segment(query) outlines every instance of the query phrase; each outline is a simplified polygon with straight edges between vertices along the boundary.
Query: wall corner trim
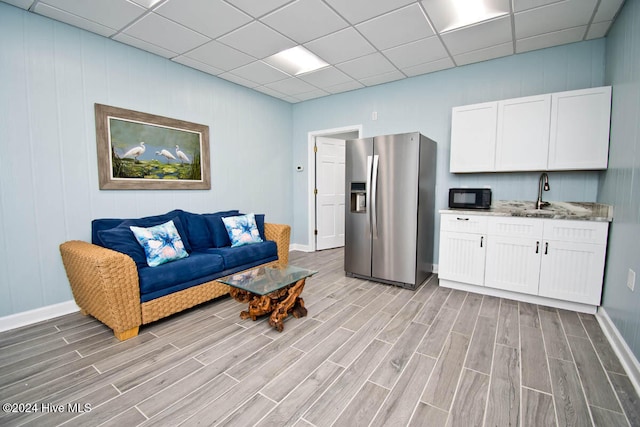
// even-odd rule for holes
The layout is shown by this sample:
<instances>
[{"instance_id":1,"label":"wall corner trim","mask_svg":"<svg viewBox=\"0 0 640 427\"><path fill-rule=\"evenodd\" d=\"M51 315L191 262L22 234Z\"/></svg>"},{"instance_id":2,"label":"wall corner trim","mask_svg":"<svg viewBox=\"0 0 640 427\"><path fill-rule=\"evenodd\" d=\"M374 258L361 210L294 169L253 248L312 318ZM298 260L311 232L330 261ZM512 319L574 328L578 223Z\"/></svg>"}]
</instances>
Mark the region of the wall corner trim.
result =
<instances>
[{"instance_id":1,"label":"wall corner trim","mask_svg":"<svg viewBox=\"0 0 640 427\"><path fill-rule=\"evenodd\" d=\"M79 311L80 309L73 300L68 301L39 308L2 317L0 317L0 332L18 328L54 318L57 317Z\"/></svg>"},{"instance_id":2,"label":"wall corner trim","mask_svg":"<svg viewBox=\"0 0 640 427\"><path fill-rule=\"evenodd\" d=\"M640 396L640 363L631 350L615 325L603 307L599 307L595 316L605 335L619 359L633 386Z\"/></svg>"}]
</instances>

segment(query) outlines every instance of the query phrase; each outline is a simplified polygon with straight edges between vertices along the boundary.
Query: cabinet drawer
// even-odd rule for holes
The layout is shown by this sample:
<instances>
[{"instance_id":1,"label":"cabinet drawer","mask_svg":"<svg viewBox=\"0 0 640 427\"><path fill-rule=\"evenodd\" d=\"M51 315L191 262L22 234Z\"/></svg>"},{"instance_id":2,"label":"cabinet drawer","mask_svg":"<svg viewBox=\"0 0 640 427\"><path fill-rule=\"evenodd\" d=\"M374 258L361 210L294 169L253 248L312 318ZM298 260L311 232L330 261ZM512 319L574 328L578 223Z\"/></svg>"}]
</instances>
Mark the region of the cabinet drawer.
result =
<instances>
[{"instance_id":1,"label":"cabinet drawer","mask_svg":"<svg viewBox=\"0 0 640 427\"><path fill-rule=\"evenodd\" d=\"M445 231L462 232L470 233L485 234L487 229L487 216L477 215L479 216L459 214L461 215L453 214L443 214L441 217L441 230Z\"/></svg>"},{"instance_id":2,"label":"cabinet drawer","mask_svg":"<svg viewBox=\"0 0 640 427\"><path fill-rule=\"evenodd\" d=\"M505 217L491 217L488 226L488 234L491 236L503 236L515 238L534 238L538 239L542 238L543 232L543 222L541 219L531 218Z\"/></svg>"},{"instance_id":3,"label":"cabinet drawer","mask_svg":"<svg viewBox=\"0 0 640 427\"><path fill-rule=\"evenodd\" d=\"M605 222L579 221L563 220L544 220L544 240L559 240L569 242L573 242L599 244L606 244L609 224Z\"/></svg>"}]
</instances>

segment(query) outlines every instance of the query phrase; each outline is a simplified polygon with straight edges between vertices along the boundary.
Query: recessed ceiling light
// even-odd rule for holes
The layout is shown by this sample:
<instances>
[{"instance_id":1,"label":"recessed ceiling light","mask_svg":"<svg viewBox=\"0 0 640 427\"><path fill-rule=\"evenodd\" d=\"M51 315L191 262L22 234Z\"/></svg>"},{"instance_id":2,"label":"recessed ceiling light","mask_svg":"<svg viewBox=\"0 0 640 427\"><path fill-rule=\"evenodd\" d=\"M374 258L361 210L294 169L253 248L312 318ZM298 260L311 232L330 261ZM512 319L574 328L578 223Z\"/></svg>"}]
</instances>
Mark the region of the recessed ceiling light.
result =
<instances>
[{"instance_id":1,"label":"recessed ceiling light","mask_svg":"<svg viewBox=\"0 0 640 427\"><path fill-rule=\"evenodd\" d=\"M508 0L424 0L423 4L438 31L444 32L475 24L508 14L510 9Z\"/></svg>"},{"instance_id":2,"label":"recessed ceiling light","mask_svg":"<svg viewBox=\"0 0 640 427\"><path fill-rule=\"evenodd\" d=\"M291 75L299 75L320 69L329 65L318 57L300 45L292 48L285 50L264 59L265 62L274 67Z\"/></svg>"}]
</instances>

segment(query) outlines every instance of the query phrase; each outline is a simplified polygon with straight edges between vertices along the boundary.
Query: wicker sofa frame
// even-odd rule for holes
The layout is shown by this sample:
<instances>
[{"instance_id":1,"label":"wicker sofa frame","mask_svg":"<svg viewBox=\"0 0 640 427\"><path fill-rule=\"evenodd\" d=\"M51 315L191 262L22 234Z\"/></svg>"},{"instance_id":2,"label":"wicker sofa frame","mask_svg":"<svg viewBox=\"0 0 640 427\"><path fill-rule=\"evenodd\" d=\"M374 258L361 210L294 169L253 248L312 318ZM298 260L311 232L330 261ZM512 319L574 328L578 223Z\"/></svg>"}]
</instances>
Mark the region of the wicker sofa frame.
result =
<instances>
[{"instance_id":1,"label":"wicker sofa frame","mask_svg":"<svg viewBox=\"0 0 640 427\"><path fill-rule=\"evenodd\" d=\"M82 314L92 316L112 329L117 339L124 340L137 336L141 325L147 324L229 293L229 287L215 280L207 282L141 304L137 267L132 258L122 253L83 241L73 240L59 245L62 259L75 301ZM265 237L277 243L278 260L262 265L287 265L291 230L290 225L265 223Z\"/></svg>"}]
</instances>

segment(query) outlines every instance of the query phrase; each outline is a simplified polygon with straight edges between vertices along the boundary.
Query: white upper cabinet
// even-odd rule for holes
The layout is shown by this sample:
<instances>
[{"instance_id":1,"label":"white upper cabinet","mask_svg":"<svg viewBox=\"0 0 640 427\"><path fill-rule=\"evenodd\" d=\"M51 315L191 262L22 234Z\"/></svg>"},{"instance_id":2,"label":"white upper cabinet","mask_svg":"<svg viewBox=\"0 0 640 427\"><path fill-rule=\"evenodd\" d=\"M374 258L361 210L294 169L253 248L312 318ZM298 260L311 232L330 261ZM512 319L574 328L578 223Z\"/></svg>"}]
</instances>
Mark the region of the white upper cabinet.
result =
<instances>
[{"instance_id":1,"label":"white upper cabinet","mask_svg":"<svg viewBox=\"0 0 640 427\"><path fill-rule=\"evenodd\" d=\"M484 103L458 107L454 107L452 111L451 150L450 168L451 172L474 172L479 170L486 171L493 170L495 166L497 107L497 102Z\"/></svg>"},{"instance_id":2,"label":"white upper cabinet","mask_svg":"<svg viewBox=\"0 0 640 427\"><path fill-rule=\"evenodd\" d=\"M611 100L611 86L582 90L554 93L551 99L552 107L551 112L549 153L548 162L549 170L586 169L606 169L608 162L608 148L610 124Z\"/></svg>"},{"instance_id":3,"label":"white upper cabinet","mask_svg":"<svg viewBox=\"0 0 640 427\"><path fill-rule=\"evenodd\" d=\"M498 109L496 155L495 171L503 171L546 170L547 164L549 141L549 119L551 112L551 94L498 101Z\"/></svg>"},{"instance_id":4,"label":"white upper cabinet","mask_svg":"<svg viewBox=\"0 0 640 427\"><path fill-rule=\"evenodd\" d=\"M481 172L606 169L608 156L611 101L611 87L594 88L534 96L456 107L452 109L451 151L450 172Z\"/></svg>"}]
</instances>

